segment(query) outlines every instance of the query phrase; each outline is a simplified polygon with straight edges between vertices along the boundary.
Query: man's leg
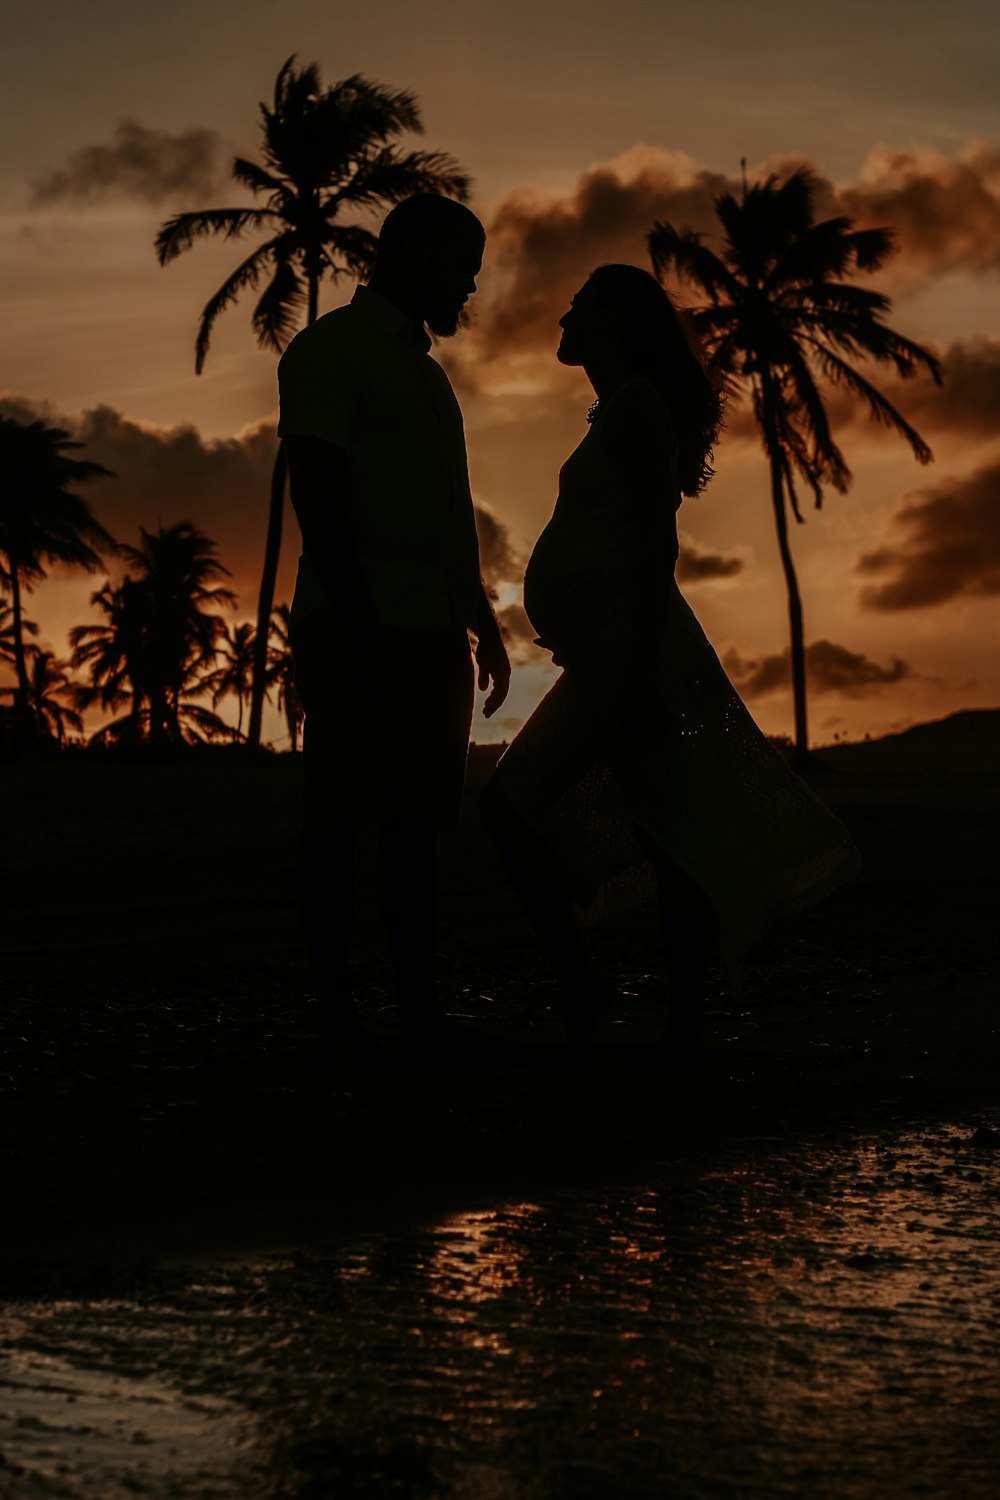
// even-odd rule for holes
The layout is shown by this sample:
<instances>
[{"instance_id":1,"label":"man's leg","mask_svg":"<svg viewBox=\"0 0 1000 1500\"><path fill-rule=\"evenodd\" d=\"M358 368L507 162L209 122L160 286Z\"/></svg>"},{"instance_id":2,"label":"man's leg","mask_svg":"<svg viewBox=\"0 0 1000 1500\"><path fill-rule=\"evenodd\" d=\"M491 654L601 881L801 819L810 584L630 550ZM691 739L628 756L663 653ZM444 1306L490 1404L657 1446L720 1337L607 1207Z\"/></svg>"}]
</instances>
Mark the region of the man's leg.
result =
<instances>
[{"instance_id":1,"label":"man's leg","mask_svg":"<svg viewBox=\"0 0 1000 1500\"><path fill-rule=\"evenodd\" d=\"M333 824L325 826L302 825L296 853L296 891L304 943L311 980L319 1001L321 1035L329 1039L343 1039L360 1034L362 1029L353 1009L350 973L350 954L354 901L354 868L358 829L351 825Z\"/></svg>"},{"instance_id":2,"label":"man's leg","mask_svg":"<svg viewBox=\"0 0 1000 1500\"><path fill-rule=\"evenodd\" d=\"M515 811L497 779L488 784L480 800L481 815L497 847L507 873L536 932L541 947L554 972L560 991L563 1016L571 1042L586 1044L597 1016L613 1001L613 991L595 972L586 950L575 914L570 880L565 869L539 835Z\"/></svg>"},{"instance_id":3,"label":"man's leg","mask_svg":"<svg viewBox=\"0 0 1000 1500\"><path fill-rule=\"evenodd\" d=\"M401 1008L401 1028L412 1036L425 1036L440 1025L441 1018L436 989L437 856L437 831L430 823L400 818L380 824L376 873L376 893L386 927Z\"/></svg>"}]
</instances>

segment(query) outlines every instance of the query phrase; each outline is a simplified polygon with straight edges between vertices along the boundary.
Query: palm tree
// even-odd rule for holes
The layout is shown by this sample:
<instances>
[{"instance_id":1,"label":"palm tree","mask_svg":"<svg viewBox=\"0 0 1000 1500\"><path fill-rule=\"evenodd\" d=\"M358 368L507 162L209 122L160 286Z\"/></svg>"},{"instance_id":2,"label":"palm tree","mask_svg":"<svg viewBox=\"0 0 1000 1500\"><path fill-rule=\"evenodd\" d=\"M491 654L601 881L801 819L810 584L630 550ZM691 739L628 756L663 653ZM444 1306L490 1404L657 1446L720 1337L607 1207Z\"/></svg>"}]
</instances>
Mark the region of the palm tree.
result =
<instances>
[{"instance_id":1,"label":"palm tree","mask_svg":"<svg viewBox=\"0 0 1000 1500\"><path fill-rule=\"evenodd\" d=\"M198 674L212 662L219 638L225 634L225 621L213 607L235 605L233 592L214 583L229 572L217 559L215 544L188 521L150 532L140 528L140 547L122 546L121 553L135 569L133 575L148 612L141 659L141 672L150 715L150 739L177 743L184 739L178 717L182 693L191 694Z\"/></svg>"},{"instance_id":2,"label":"palm tree","mask_svg":"<svg viewBox=\"0 0 1000 1500\"><path fill-rule=\"evenodd\" d=\"M67 696L73 695L74 687L67 675L66 665L57 659L54 652L31 646L27 650L29 685L29 703L37 722L48 735L57 740L60 746L64 745L67 726L80 734L83 730L83 722L79 712L64 701Z\"/></svg>"},{"instance_id":3,"label":"palm tree","mask_svg":"<svg viewBox=\"0 0 1000 1500\"><path fill-rule=\"evenodd\" d=\"M11 645L17 681L15 708L26 715L29 711L30 687L24 640L22 592L44 577L46 564L59 563L95 572L101 563L100 553L115 550L115 541L94 516L88 503L75 493L76 486L99 477L110 477L112 472L98 463L72 457L68 451L82 447L65 429L47 426L41 419L26 423L0 416L0 582L9 590L11 601Z\"/></svg>"},{"instance_id":4,"label":"palm tree","mask_svg":"<svg viewBox=\"0 0 1000 1500\"><path fill-rule=\"evenodd\" d=\"M16 669L15 638L12 606L0 601L0 662L4 662ZM38 624L22 615L20 622L22 637L26 635L38 636Z\"/></svg>"},{"instance_id":5,"label":"palm tree","mask_svg":"<svg viewBox=\"0 0 1000 1500\"><path fill-rule=\"evenodd\" d=\"M713 201L724 234L720 255L710 248L699 233L657 221L647 240L654 270L659 278L670 268L706 297L706 304L693 310L693 319L732 396L749 386L755 415L770 468L772 508L788 595L797 761L804 761L808 745L803 618L801 600L788 538L787 508L802 522L794 478L805 480L819 508L825 483L845 493L853 476L831 431L817 376L865 401L872 419L901 433L922 465L931 461L931 450L905 418L850 361L860 358L891 366L905 379L925 368L940 383L940 365L931 353L882 322L891 305L889 297L844 280L853 272L877 270L893 250L891 229L855 230L851 219L841 216L818 221L814 218L815 175L802 168L780 183L774 175L748 186L744 173L741 197L725 192Z\"/></svg>"},{"instance_id":6,"label":"palm tree","mask_svg":"<svg viewBox=\"0 0 1000 1500\"><path fill-rule=\"evenodd\" d=\"M231 629L226 627L216 651L216 658L222 657L222 664L204 678L206 688L211 691L213 708L225 697L231 695L237 699L238 715L236 737L242 740L242 717L245 704L251 696L253 675L255 629L252 623L244 622Z\"/></svg>"},{"instance_id":7,"label":"palm tree","mask_svg":"<svg viewBox=\"0 0 1000 1500\"><path fill-rule=\"evenodd\" d=\"M293 659L290 640L290 610L288 604L282 604L272 612L271 639L268 650L268 686L277 686L277 706L285 715L291 749L294 754L298 748L298 736L302 721L303 713L296 689Z\"/></svg>"},{"instance_id":8,"label":"palm tree","mask_svg":"<svg viewBox=\"0 0 1000 1500\"><path fill-rule=\"evenodd\" d=\"M303 309L308 323L318 316L320 282L324 276L367 275L373 263L377 239L362 225L341 222L341 213L369 213L418 192L437 191L465 201L471 181L454 160L443 152L401 151L395 140L403 132L422 133L423 125L415 96L407 90L392 90L357 73L327 88L321 87L317 63L296 70L294 54L279 71L271 107L261 103L262 164L237 157L232 164L233 179L263 201L254 205L182 213L162 224L155 243L160 265L165 265L202 238L216 234L234 240L253 230L265 230L269 236L240 263L204 307L196 340L196 373L202 371L216 318L244 292L268 278L250 319L260 346L281 352L296 331ZM267 642L280 549L286 469L283 446L279 445L272 476L268 529L258 606L254 678L248 744L259 746L266 673Z\"/></svg>"},{"instance_id":9,"label":"palm tree","mask_svg":"<svg viewBox=\"0 0 1000 1500\"><path fill-rule=\"evenodd\" d=\"M229 733L221 718L196 701L211 690L206 678L226 622L213 609L234 604L234 594L214 581L229 572L216 558L214 543L190 523L182 522L154 533L140 529L140 546L119 549L135 570L115 589L108 580L91 601L105 614L106 624L78 626L71 633L74 666L88 666L91 680L77 691L78 706L87 707L96 702L113 709L128 704L129 714L101 731L148 737L153 743L177 745L206 736L213 739Z\"/></svg>"},{"instance_id":10,"label":"palm tree","mask_svg":"<svg viewBox=\"0 0 1000 1500\"><path fill-rule=\"evenodd\" d=\"M90 681L86 684L77 684L75 694L77 707L85 710L97 703L106 711L128 706L127 714L105 726L102 734L138 742L148 724L144 664L145 645L149 624L148 602L145 589L133 579L126 577L116 589L109 580L90 599L105 618L105 624L76 626L70 632L72 667L88 669Z\"/></svg>"}]
</instances>

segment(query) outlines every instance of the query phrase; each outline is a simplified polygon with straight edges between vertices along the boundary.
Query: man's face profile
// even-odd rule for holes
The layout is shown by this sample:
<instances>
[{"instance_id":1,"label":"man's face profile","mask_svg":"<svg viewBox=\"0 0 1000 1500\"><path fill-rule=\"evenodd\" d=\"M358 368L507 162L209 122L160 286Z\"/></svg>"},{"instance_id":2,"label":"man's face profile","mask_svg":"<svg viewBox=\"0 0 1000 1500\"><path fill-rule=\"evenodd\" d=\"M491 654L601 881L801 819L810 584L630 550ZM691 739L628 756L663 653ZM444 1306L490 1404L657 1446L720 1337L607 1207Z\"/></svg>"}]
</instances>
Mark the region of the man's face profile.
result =
<instances>
[{"instance_id":1,"label":"man's face profile","mask_svg":"<svg viewBox=\"0 0 1000 1500\"><path fill-rule=\"evenodd\" d=\"M485 241L478 226L470 226L469 230L428 244L424 288L424 320L431 332L440 337L451 337L458 331L466 301L476 292L476 278L481 270Z\"/></svg>"}]
</instances>

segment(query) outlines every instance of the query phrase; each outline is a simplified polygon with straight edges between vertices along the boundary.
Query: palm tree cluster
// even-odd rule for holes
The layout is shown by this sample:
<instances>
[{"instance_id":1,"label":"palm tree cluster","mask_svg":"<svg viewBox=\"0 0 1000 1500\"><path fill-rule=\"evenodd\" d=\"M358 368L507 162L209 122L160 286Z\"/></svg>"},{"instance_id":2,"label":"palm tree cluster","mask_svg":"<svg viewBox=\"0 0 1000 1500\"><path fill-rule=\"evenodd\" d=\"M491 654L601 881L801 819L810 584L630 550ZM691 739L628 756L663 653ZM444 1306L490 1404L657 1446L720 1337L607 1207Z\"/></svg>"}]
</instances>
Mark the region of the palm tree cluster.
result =
<instances>
[{"instance_id":1,"label":"palm tree cluster","mask_svg":"<svg viewBox=\"0 0 1000 1500\"><path fill-rule=\"evenodd\" d=\"M74 689L78 707L125 711L103 726L93 739L107 743L149 743L159 747L243 741L243 715L251 693L255 630L249 621L230 625L217 610L235 605L234 593L217 582L229 572L217 558L214 543L190 523L182 522L153 533L142 530L140 546L120 549L132 569L116 587L109 580L91 597L104 622L74 627L72 666L86 671L88 680ZM286 605L275 611L268 653L269 673L267 687L276 686L293 750L297 748L298 700L294 697ZM237 699L237 725L227 724L215 710L227 696Z\"/></svg>"},{"instance_id":2,"label":"palm tree cluster","mask_svg":"<svg viewBox=\"0 0 1000 1500\"><path fill-rule=\"evenodd\" d=\"M105 710L126 710L100 731L105 740L147 741L159 747L227 737L230 730L202 700L212 692L209 678L219 643L228 633L219 606L233 606L236 596L216 582L229 571L216 558L214 544L189 522L182 522L153 533L141 529L139 547L123 546L119 550L132 569L117 587L108 578L91 600L103 617L103 623L76 626L71 632L73 666L87 670L88 681L78 689L78 704L85 709L97 704Z\"/></svg>"},{"instance_id":3,"label":"palm tree cluster","mask_svg":"<svg viewBox=\"0 0 1000 1500\"><path fill-rule=\"evenodd\" d=\"M203 308L195 343L195 370L202 372L216 318L245 291L264 283L250 320L260 346L281 352L304 320L311 324L319 314L319 286L323 277L366 276L374 263L377 239L364 224L344 222L344 215L368 214L419 192L438 192L466 201L471 180L452 157L444 153L400 149L397 138L404 133L422 134L423 124L415 96L410 91L390 89L357 73L324 89L316 63L296 69L294 54L278 72L271 105L260 104L261 162L235 157L230 168L235 182L261 200L256 204L181 213L163 223L155 241L159 263L165 266L202 238L218 235L235 240L249 232L264 231L268 237L245 257ZM258 609L248 743L259 744L262 708L268 680L267 640L281 545L286 469L283 446L278 445L272 477L268 527Z\"/></svg>"},{"instance_id":4,"label":"palm tree cluster","mask_svg":"<svg viewBox=\"0 0 1000 1500\"><path fill-rule=\"evenodd\" d=\"M71 711L40 707L40 702L58 703L58 666L24 638L38 629L24 617L23 594L45 576L47 565L60 564L93 572L100 566L102 553L115 550L115 541L97 520L87 502L75 492L79 485L101 477L110 477L110 471L98 463L73 456L82 445L65 430L38 419L26 422L0 415L0 585L10 595L0 614L0 655L15 671L14 712L23 721L56 727L60 739L65 725L74 723Z\"/></svg>"},{"instance_id":5,"label":"palm tree cluster","mask_svg":"<svg viewBox=\"0 0 1000 1500\"><path fill-rule=\"evenodd\" d=\"M45 737L63 745L69 728L79 735L83 730L83 721L75 706L74 686L67 674L67 664L58 660L54 652L24 639L38 636L38 625L22 614L20 618L21 654L26 678L11 695L19 705L28 705L21 721L40 731ZM12 606L0 601L0 661L16 672L18 663Z\"/></svg>"},{"instance_id":6,"label":"palm tree cluster","mask_svg":"<svg viewBox=\"0 0 1000 1500\"><path fill-rule=\"evenodd\" d=\"M845 493L853 476L828 422L820 381L843 388L866 404L872 419L901 434L920 463L930 462L931 450L896 407L855 367L857 358L889 366L906 379L925 369L940 384L941 372L936 357L883 322L891 304L886 295L846 280L852 273L878 270L893 250L893 234L887 228L858 229L843 215L817 221L815 215L816 179L802 168L781 182L775 175L749 185L744 174L741 196L724 192L713 201L721 230L721 250L715 251L698 232L657 221L647 239L654 272L660 277L671 270L705 299L690 315L731 398L749 391L770 472L771 504L788 596L797 760L805 760L808 744L803 608L788 537L788 511L802 522L795 479L805 482L819 507L825 484Z\"/></svg>"},{"instance_id":7,"label":"palm tree cluster","mask_svg":"<svg viewBox=\"0 0 1000 1500\"><path fill-rule=\"evenodd\" d=\"M243 739L242 721L251 690L255 632L250 622L230 626L219 611L234 606L236 597L219 582L229 573L216 556L215 544L189 521L141 533L138 547L117 544L76 491L76 485L111 473L101 465L72 455L81 445L60 428L2 417L0 423L0 585L9 597L0 599L0 660L15 676L11 717L19 738L40 737L64 745L69 732L84 734L83 713L97 707L116 715L91 738L99 742L169 746ZM109 576L91 598L102 620L72 629L70 661L37 644L38 626L24 613L23 592L39 582L53 563L95 572L104 553L124 559L127 572L117 584ZM295 750L302 714L294 690L287 605L275 609L267 644L265 694L274 690ZM215 710L227 696L237 699L238 718L234 729Z\"/></svg>"}]
</instances>

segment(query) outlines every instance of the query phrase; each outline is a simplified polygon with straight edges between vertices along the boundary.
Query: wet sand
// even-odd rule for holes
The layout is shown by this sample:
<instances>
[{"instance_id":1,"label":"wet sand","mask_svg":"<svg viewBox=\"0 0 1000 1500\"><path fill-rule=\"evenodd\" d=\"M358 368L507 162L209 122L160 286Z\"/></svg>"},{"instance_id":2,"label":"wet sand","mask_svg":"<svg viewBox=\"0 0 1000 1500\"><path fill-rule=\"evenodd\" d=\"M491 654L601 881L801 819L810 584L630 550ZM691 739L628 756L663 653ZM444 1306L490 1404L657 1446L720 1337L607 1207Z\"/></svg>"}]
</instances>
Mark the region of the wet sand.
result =
<instances>
[{"instance_id":1,"label":"wet sand","mask_svg":"<svg viewBox=\"0 0 1000 1500\"><path fill-rule=\"evenodd\" d=\"M814 784L846 820L866 860L862 880L772 935L747 963L743 995L713 991L707 1066L678 1076L651 1044L664 1018L655 926L645 913L595 937L600 960L623 994L590 1061L570 1066L559 1054L551 986L473 814L443 852L442 993L475 1034L466 1057L417 1066L392 1039L392 991L378 923L365 883L357 955L359 1005L387 1041L377 1063L344 1071L318 1060L287 881L299 767L224 756L160 766L64 761L3 767L16 796L6 823L4 1005L0 1098L7 1224L1 1261L10 1363L0 1375L0 1445L16 1495L55 1494L481 1495L986 1494L999 1411L990 1369L1000 1287L996 1243L998 1087L997 779L989 773L886 769L818 773ZM921 1414L924 1462L889 1442L890 1427ZM471 805L491 757L481 752L469 775ZM66 1410L90 1402L74 1438Z\"/></svg>"}]
</instances>

